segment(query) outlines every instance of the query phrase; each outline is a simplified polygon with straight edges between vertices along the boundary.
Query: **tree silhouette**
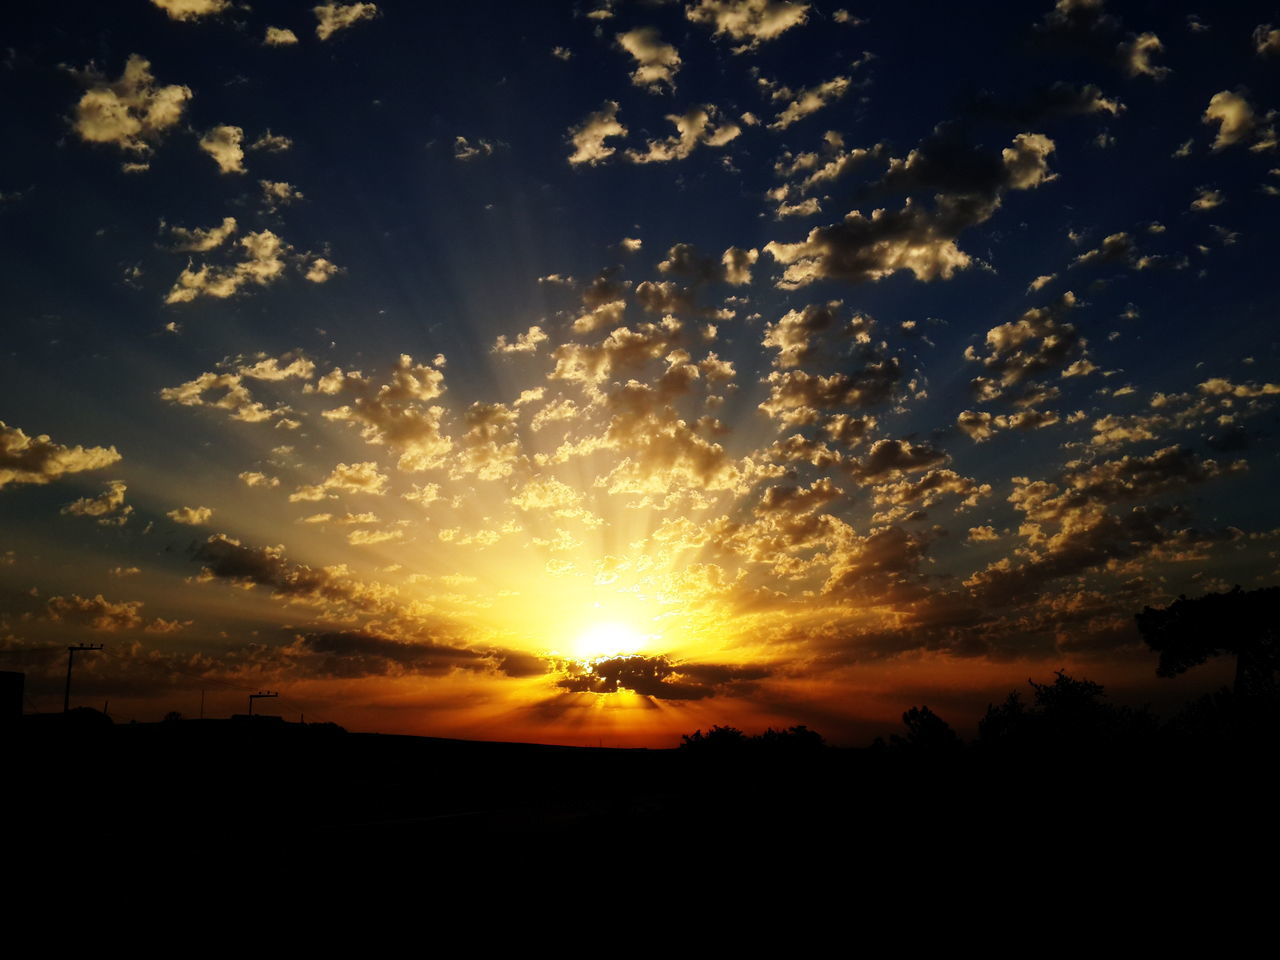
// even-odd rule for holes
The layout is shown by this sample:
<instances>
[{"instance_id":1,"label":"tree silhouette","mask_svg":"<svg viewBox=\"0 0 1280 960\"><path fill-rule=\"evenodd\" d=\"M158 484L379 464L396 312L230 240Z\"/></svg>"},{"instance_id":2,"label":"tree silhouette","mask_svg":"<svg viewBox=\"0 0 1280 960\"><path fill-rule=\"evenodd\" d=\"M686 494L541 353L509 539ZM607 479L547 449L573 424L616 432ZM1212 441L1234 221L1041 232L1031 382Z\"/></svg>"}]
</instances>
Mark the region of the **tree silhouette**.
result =
<instances>
[{"instance_id":1,"label":"tree silhouette","mask_svg":"<svg viewBox=\"0 0 1280 960\"><path fill-rule=\"evenodd\" d=\"M1104 686L1085 679L1074 679L1059 669L1053 682L1042 684L1028 680L1034 691L1033 702L1029 707L1015 690L1001 705L989 705L985 717L978 723L979 742L984 747L1010 751L1033 749L1103 749L1112 748L1147 737L1156 730L1156 719L1146 708L1136 710L1106 703Z\"/></svg>"},{"instance_id":2,"label":"tree silhouette","mask_svg":"<svg viewBox=\"0 0 1280 960\"><path fill-rule=\"evenodd\" d=\"M960 739L948 724L934 713L926 705L912 708L903 714L903 722L907 729L906 737L892 735L891 742L895 748L936 753L942 753L954 751L962 746Z\"/></svg>"},{"instance_id":3,"label":"tree silhouette","mask_svg":"<svg viewBox=\"0 0 1280 960\"><path fill-rule=\"evenodd\" d=\"M709 731L704 735L700 729L691 734L683 734L680 749L685 750L708 750L712 751L735 750L744 747L748 742L746 735L739 729L728 726L722 726L716 725L711 727Z\"/></svg>"},{"instance_id":4,"label":"tree silhouette","mask_svg":"<svg viewBox=\"0 0 1280 960\"><path fill-rule=\"evenodd\" d=\"M1138 629L1148 646L1159 654L1158 676L1173 677L1216 656L1230 654L1236 655L1235 694L1246 697L1274 697L1276 693L1275 673L1280 666L1280 586L1244 592L1238 585L1231 591L1190 599L1183 596L1166 608L1146 608L1136 615Z\"/></svg>"}]
</instances>

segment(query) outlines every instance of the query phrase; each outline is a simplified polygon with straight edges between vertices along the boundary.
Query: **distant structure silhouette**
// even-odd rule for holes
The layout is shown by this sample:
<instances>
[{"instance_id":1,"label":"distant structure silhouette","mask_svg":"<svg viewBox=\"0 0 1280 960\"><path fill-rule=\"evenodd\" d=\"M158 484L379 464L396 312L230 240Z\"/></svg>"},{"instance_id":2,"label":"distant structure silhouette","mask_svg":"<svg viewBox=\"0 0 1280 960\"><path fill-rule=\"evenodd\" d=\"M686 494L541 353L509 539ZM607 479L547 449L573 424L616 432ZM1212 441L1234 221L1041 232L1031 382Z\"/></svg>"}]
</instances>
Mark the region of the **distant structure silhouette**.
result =
<instances>
[{"instance_id":1,"label":"distant structure silhouette","mask_svg":"<svg viewBox=\"0 0 1280 960\"><path fill-rule=\"evenodd\" d=\"M1136 615L1138 629L1146 643L1160 655L1157 675L1172 678L1216 656L1233 653L1236 657L1234 692L1238 697L1273 698L1277 693L1276 672L1280 665L1280 586L1245 592L1237 585L1233 590L1192 599L1183 596L1166 608L1146 608Z\"/></svg>"}]
</instances>

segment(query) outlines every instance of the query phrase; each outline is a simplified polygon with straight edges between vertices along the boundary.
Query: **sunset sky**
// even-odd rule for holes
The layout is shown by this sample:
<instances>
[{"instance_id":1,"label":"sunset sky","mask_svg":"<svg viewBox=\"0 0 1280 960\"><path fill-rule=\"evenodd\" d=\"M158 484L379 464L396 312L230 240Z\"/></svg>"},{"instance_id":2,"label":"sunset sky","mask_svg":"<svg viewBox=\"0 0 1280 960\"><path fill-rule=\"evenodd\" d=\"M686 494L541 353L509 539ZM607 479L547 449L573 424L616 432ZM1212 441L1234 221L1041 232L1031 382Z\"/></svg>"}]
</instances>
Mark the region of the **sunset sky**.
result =
<instances>
[{"instance_id":1,"label":"sunset sky","mask_svg":"<svg viewBox=\"0 0 1280 960\"><path fill-rule=\"evenodd\" d=\"M260 687L283 694L263 710L377 731L555 743L669 746L696 728L811 725L836 743L860 744L921 702L966 729L990 700L1060 669L1102 682L1122 701L1172 702L1221 683L1231 665L1209 664L1176 681L1158 680L1132 614L1186 595L1280 583L1277 482L1280 9L1271 4L798 2L731 0L322 4L216 0L40 3L12 14L1 46L0 669L27 671L28 710L60 710L68 642L105 644L78 659L73 701L141 722L173 710L225 717Z\"/></svg>"}]
</instances>

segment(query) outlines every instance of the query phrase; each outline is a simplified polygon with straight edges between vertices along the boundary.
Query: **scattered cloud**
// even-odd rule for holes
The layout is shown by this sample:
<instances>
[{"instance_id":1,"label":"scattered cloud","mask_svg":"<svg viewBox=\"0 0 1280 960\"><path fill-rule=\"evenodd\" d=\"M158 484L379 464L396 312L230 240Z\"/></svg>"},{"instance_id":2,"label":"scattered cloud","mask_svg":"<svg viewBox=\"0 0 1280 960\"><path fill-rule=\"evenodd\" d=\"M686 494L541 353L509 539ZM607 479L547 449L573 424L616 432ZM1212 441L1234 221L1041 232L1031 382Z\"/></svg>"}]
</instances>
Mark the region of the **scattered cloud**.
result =
<instances>
[{"instance_id":1,"label":"scattered cloud","mask_svg":"<svg viewBox=\"0 0 1280 960\"><path fill-rule=\"evenodd\" d=\"M93 84L77 103L74 124L75 131L85 142L110 143L123 150L141 155L148 154L164 132L178 125L192 93L189 87L178 85L158 86L150 70L150 61L134 53L128 59L121 78L109 83L90 67L82 74Z\"/></svg>"},{"instance_id":2,"label":"scattered cloud","mask_svg":"<svg viewBox=\"0 0 1280 960\"><path fill-rule=\"evenodd\" d=\"M616 38L619 46L634 58L637 66L631 75L632 84L653 93L659 93L663 91L675 92L674 78L681 68L682 62L679 54L675 47L662 41L658 29L650 25L618 34Z\"/></svg>"},{"instance_id":3,"label":"scattered cloud","mask_svg":"<svg viewBox=\"0 0 1280 960\"><path fill-rule=\"evenodd\" d=\"M319 40L326 41L335 33L350 27L363 20L373 19L378 13L378 8L375 3L358 2L350 4L329 3L315 6L313 10L317 20L316 33Z\"/></svg>"},{"instance_id":4,"label":"scattered cloud","mask_svg":"<svg viewBox=\"0 0 1280 960\"><path fill-rule=\"evenodd\" d=\"M10 427L0 420L0 490L9 485L33 484L40 485L50 483L70 474L99 469L117 463L122 459L115 447L69 447L53 442L48 435L28 436L18 427Z\"/></svg>"},{"instance_id":5,"label":"scattered cloud","mask_svg":"<svg viewBox=\"0 0 1280 960\"><path fill-rule=\"evenodd\" d=\"M607 139L626 136L628 131L617 118L619 107L617 101L606 101L600 110L588 115L579 126L571 128L568 135L574 149L569 158L569 164L576 165L585 163L593 166L607 159L616 152L615 148L604 143Z\"/></svg>"},{"instance_id":6,"label":"scattered cloud","mask_svg":"<svg viewBox=\"0 0 1280 960\"><path fill-rule=\"evenodd\" d=\"M214 160L221 173L243 173L247 172L243 163L244 151L242 144L244 132L239 126L220 125L212 128L202 136L199 142L199 147Z\"/></svg>"}]
</instances>

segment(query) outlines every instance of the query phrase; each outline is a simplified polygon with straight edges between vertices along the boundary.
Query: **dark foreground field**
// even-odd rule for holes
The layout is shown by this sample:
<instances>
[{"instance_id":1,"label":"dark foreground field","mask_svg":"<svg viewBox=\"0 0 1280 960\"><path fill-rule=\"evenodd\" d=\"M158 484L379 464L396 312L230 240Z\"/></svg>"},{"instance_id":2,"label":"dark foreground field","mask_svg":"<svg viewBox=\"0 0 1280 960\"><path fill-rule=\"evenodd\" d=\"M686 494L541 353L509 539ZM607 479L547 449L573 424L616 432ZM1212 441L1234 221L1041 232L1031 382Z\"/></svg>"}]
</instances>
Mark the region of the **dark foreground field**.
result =
<instances>
[{"instance_id":1,"label":"dark foreground field","mask_svg":"<svg viewBox=\"0 0 1280 960\"><path fill-rule=\"evenodd\" d=\"M1097 743L1013 751L900 743L876 749L614 750L463 741L351 733L329 725L232 720L115 725L88 714L73 722L53 717L25 724L4 750L11 813L9 845L38 858L44 849L162 849L207 857L229 849L384 850L405 858L438 855L450 850L542 847L570 857L619 856L685 868L730 852L757 848L813 860L856 858L861 871L883 864L961 862L1010 854L1021 862L1096 859L1100 871L1110 862L1156 857L1204 860L1274 843L1276 743L1268 737L1250 744Z\"/></svg>"}]
</instances>

